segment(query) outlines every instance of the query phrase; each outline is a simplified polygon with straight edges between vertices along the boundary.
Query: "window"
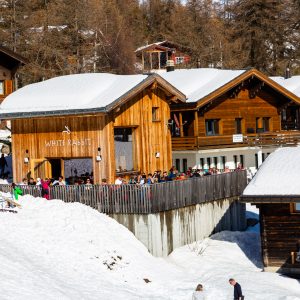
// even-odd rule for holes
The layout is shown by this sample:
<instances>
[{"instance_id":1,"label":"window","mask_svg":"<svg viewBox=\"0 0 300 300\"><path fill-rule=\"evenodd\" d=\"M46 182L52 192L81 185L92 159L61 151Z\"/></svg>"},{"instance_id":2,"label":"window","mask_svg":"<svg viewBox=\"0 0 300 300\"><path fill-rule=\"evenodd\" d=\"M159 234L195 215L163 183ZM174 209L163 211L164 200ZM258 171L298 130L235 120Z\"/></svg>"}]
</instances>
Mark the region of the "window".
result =
<instances>
[{"instance_id":1,"label":"window","mask_svg":"<svg viewBox=\"0 0 300 300\"><path fill-rule=\"evenodd\" d=\"M238 156L236 155L233 156L234 162L234 166L236 169L238 161Z\"/></svg>"},{"instance_id":2,"label":"window","mask_svg":"<svg viewBox=\"0 0 300 300\"><path fill-rule=\"evenodd\" d=\"M214 157L213 159L214 163L214 167L217 168L218 162L218 157Z\"/></svg>"},{"instance_id":3,"label":"window","mask_svg":"<svg viewBox=\"0 0 300 300\"><path fill-rule=\"evenodd\" d=\"M200 169L204 169L204 158L200 158L200 167L199 165Z\"/></svg>"},{"instance_id":4,"label":"window","mask_svg":"<svg viewBox=\"0 0 300 300\"><path fill-rule=\"evenodd\" d=\"M266 154L264 153L262 153L262 161L263 163L266 157Z\"/></svg>"},{"instance_id":5,"label":"window","mask_svg":"<svg viewBox=\"0 0 300 300\"><path fill-rule=\"evenodd\" d=\"M240 155L240 163L242 166L243 168L244 166L244 155Z\"/></svg>"},{"instance_id":6,"label":"window","mask_svg":"<svg viewBox=\"0 0 300 300\"><path fill-rule=\"evenodd\" d=\"M187 169L187 159L183 159L182 161L183 165L183 172L186 173Z\"/></svg>"},{"instance_id":7,"label":"window","mask_svg":"<svg viewBox=\"0 0 300 300\"><path fill-rule=\"evenodd\" d=\"M175 161L175 165L177 170L180 171L180 159L176 159Z\"/></svg>"},{"instance_id":8,"label":"window","mask_svg":"<svg viewBox=\"0 0 300 300\"><path fill-rule=\"evenodd\" d=\"M159 121L159 108L157 107L152 107L152 121Z\"/></svg>"},{"instance_id":9,"label":"window","mask_svg":"<svg viewBox=\"0 0 300 300\"><path fill-rule=\"evenodd\" d=\"M180 64L184 63L184 57L175 57L175 62L176 64Z\"/></svg>"},{"instance_id":10,"label":"window","mask_svg":"<svg viewBox=\"0 0 300 300\"><path fill-rule=\"evenodd\" d=\"M211 166L211 159L209 156L207 159L207 165L209 169Z\"/></svg>"},{"instance_id":11,"label":"window","mask_svg":"<svg viewBox=\"0 0 300 300\"><path fill-rule=\"evenodd\" d=\"M290 206L290 211L291 213L295 213L299 214L300 212L300 203L291 203Z\"/></svg>"},{"instance_id":12,"label":"window","mask_svg":"<svg viewBox=\"0 0 300 300\"><path fill-rule=\"evenodd\" d=\"M226 156L221 156L220 169L225 169L226 161Z\"/></svg>"},{"instance_id":13,"label":"window","mask_svg":"<svg viewBox=\"0 0 300 300\"><path fill-rule=\"evenodd\" d=\"M255 157L255 164L257 170L258 168L258 155L256 152Z\"/></svg>"},{"instance_id":14,"label":"window","mask_svg":"<svg viewBox=\"0 0 300 300\"><path fill-rule=\"evenodd\" d=\"M4 95L4 81L0 81L0 95Z\"/></svg>"},{"instance_id":15,"label":"window","mask_svg":"<svg viewBox=\"0 0 300 300\"><path fill-rule=\"evenodd\" d=\"M217 119L209 119L205 121L206 127L206 135L211 136L220 134L219 133L219 120Z\"/></svg>"},{"instance_id":16,"label":"window","mask_svg":"<svg viewBox=\"0 0 300 300\"><path fill-rule=\"evenodd\" d=\"M266 132L270 131L270 117L266 117L260 118L262 117L257 117L256 120L256 132L259 133Z\"/></svg>"},{"instance_id":17,"label":"window","mask_svg":"<svg viewBox=\"0 0 300 300\"><path fill-rule=\"evenodd\" d=\"M115 128L114 131L115 156L116 164L116 171L118 172L122 172L129 171L133 170L134 165L133 161L133 129L131 128Z\"/></svg>"},{"instance_id":18,"label":"window","mask_svg":"<svg viewBox=\"0 0 300 300\"><path fill-rule=\"evenodd\" d=\"M236 118L235 121L235 133L238 134L242 134L242 118Z\"/></svg>"},{"instance_id":19,"label":"window","mask_svg":"<svg viewBox=\"0 0 300 300\"><path fill-rule=\"evenodd\" d=\"M266 132L270 131L270 118L268 117L264 117L263 120L263 131Z\"/></svg>"}]
</instances>

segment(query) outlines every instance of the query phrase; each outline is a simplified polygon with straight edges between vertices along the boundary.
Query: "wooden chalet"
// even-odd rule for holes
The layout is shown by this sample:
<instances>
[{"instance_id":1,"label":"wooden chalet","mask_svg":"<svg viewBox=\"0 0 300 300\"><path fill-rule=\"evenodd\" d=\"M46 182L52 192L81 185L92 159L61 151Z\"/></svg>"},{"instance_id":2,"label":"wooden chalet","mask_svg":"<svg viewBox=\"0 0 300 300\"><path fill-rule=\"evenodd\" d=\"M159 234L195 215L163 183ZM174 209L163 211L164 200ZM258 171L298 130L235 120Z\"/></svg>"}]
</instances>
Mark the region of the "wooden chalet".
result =
<instances>
[{"instance_id":1,"label":"wooden chalet","mask_svg":"<svg viewBox=\"0 0 300 300\"><path fill-rule=\"evenodd\" d=\"M20 66L26 63L26 59L20 55L12 51L5 47L1 46L0 47L0 103L2 102L4 98L10 94L16 89L15 82L15 76L17 71Z\"/></svg>"},{"instance_id":2,"label":"wooden chalet","mask_svg":"<svg viewBox=\"0 0 300 300\"><path fill-rule=\"evenodd\" d=\"M172 72L167 72L160 75L187 96L187 102L183 104L175 103L171 105L171 114L173 122L172 143L174 164L179 170L184 171L189 167L195 166L200 169L206 169L213 167L224 169L225 165L234 170L239 163L247 167L257 168L265 158L279 146L296 145L300 142L300 119L299 108L300 98L286 88L255 69L243 70L196 69L176 70Z\"/></svg>"},{"instance_id":3,"label":"wooden chalet","mask_svg":"<svg viewBox=\"0 0 300 300\"><path fill-rule=\"evenodd\" d=\"M159 71L165 69L167 65L167 61L172 61L176 67L186 67L190 64L191 60L191 49L187 47L171 42L166 40L166 41L159 42L148 44L138 48L135 52L138 61L141 65L141 69L143 73Z\"/></svg>"},{"instance_id":4,"label":"wooden chalet","mask_svg":"<svg viewBox=\"0 0 300 300\"><path fill-rule=\"evenodd\" d=\"M241 198L242 202L255 204L259 209L260 219L261 244L263 260L266 271L273 271L290 274L300 274L300 187L299 183L300 177L300 147L286 148L279 149L270 155L260 168L255 176L250 183L245 189Z\"/></svg>"},{"instance_id":5,"label":"wooden chalet","mask_svg":"<svg viewBox=\"0 0 300 300\"><path fill-rule=\"evenodd\" d=\"M170 102L185 102L185 96L158 75L124 75L102 74L78 74L58 77L42 82L26 86L18 90L5 99L0 108L0 118L11 120L12 136L13 171L14 181L18 182L27 176L45 178L57 177L62 174L71 184L78 177L93 177L95 184L104 179L113 184L117 175L128 176L142 172L153 172L158 169L163 170L170 168L172 159L171 144L171 135L168 124L170 117Z\"/></svg>"}]
</instances>

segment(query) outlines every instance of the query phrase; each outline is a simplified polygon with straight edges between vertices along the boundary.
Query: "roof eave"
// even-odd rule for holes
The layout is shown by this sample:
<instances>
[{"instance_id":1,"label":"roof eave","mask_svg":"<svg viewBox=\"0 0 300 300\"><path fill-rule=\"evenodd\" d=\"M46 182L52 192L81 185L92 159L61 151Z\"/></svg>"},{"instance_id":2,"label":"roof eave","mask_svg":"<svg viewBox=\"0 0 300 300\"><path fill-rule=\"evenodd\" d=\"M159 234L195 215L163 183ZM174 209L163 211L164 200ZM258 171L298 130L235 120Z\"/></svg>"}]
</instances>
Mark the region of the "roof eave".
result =
<instances>
[{"instance_id":1,"label":"roof eave","mask_svg":"<svg viewBox=\"0 0 300 300\"><path fill-rule=\"evenodd\" d=\"M251 76L255 76L266 83L267 84L280 93L291 100L299 104L300 104L300 98L277 83L259 71L253 68L248 70L247 70L236 77L224 85L220 87L219 88L208 95L196 101L198 109L214 99L222 95L232 88L239 84L241 81L245 80Z\"/></svg>"},{"instance_id":2,"label":"roof eave","mask_svg":"<svg viewBox=\"0 0 300 300\"><path fill-rule=\"evenodd\" d=\"M291 203L300 202L300 195L243 195L240 197L240 201L244 203L266 204L269 203Z\"/></svg>"},{"instance_id":3,"label":"roof eave","mask_svg":"<svg viewBox=\"0 0 300 300\"><path fill-rule=\"evenodd\" d=\"M0 120L8 120L19 119L32 118L36 118L58 116L80 115L93 114L103 113L107 113L106 108L102 107L102 108L81 109L60 110L48 111L25 112L9 113L1 113L0 111Z\"/></svg>"}]
</instances>

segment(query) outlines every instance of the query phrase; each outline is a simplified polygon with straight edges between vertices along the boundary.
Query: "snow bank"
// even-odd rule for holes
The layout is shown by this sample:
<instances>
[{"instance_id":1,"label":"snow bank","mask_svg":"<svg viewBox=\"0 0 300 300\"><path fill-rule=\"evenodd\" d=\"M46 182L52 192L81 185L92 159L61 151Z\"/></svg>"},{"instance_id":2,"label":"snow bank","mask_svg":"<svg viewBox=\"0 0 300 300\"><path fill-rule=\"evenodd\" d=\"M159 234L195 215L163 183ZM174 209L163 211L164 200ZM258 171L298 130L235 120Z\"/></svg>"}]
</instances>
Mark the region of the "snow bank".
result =
<instances>
[{"instance_id":1,"label":"snow bank","mask_svg":"<svg viewBox=\"0 0 300 300\"><path fill-rule=\"evenodd\" d=\"M85 74L77 74L57 77L37 83L31 84L19 89L7 97L5 99L1 105L0 109L0 113L28 112L39 111L46 111L72 109L97 108L105 107L123 95L147 78L147 75L117 75L105 73L89 73Z\"/></svg>"},{"instance_id":2,"label":"snow bank","mask_svg":"<svg viewBox=\"0 0 300 300\"><path fill-rule=\"evenodd\" d=\"M300 147L288 147L279 149L269 155L257 172L254 177L244 191L242 195L300 195L300 187L299 183L300 179Z\"/></svg>"},{"instance_id":3,"label":"snow bank","mask_svg":"<svg viewBox=\"0 0 300 300\"><path fill-rule=\"evenodd\" d=\"M228 83L242 74L246 70L225 70L209 68L200 68L198 69L188 69L177 70L160 74L161 76L184 94L185 94L187 98L187 102L195 102L199 100L213 92Z\"/></svg>"},{"instance_id":4,"label":"snow bank","mask_svg":"<svg viewBox=\"0 0 300 300\"><path fill-rule=\"evenodd\" d=\"M276 274L262 273L259 264L259 239L256 233L225 232L215 235L210 239L180 248L167 259L153 258L141 243L125 228L109 217L79 203L64 203L58 200L47 201L43 199L25 196L20 199L22 207L17 214L2 213L0 217L0 270L1 282L0 289L1 299L27 300L70 299L95 299L100 300L137 299L176 300L191 299L192 292L198 283L203 283L207 290L208 300L217 299L232 299L232 288L227 282L229 277L235 277L243 286L247 299L264 299L300 299L300 287L296 280L281 277Z\"/></svg>"}]
</instances>

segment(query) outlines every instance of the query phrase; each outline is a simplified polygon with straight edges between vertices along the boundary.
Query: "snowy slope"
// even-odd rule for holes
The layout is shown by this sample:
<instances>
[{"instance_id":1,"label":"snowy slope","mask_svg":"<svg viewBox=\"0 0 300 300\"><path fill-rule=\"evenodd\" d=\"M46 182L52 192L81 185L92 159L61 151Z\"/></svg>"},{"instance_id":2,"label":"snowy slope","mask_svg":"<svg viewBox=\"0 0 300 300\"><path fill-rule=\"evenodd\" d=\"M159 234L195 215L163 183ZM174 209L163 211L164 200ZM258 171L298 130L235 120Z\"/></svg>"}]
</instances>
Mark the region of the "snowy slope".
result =
<instances>
[{"instance_id":1,"label":"snowy slope","mask_svg":"<svg viewBox=\"0 0 300 300\"><path fill-rule=\"evenodd\" d=\"M203 241L177 249L166 259L152 257L141 243L125 228L112 219L86 206L76 203L67 204L57 200L47 201L43 199L26 196L19 200L23 207L17 214L1 213L0 218L0 275L1 279L0 290L0 299L44 300L53 299L96 299L100 300L113 299L168 299L172 300L191 299L191 294L197 283L203 283L207 291L208 299L232 299L232 289L226 280L233 275L242 285L248 299L293 300L300 299L300 286L297 281L274 274L262 273L260 267L258 233L223 232ZM143 280L148 278L151 282L147 283Z\"/></svg>"}]
</instances>

